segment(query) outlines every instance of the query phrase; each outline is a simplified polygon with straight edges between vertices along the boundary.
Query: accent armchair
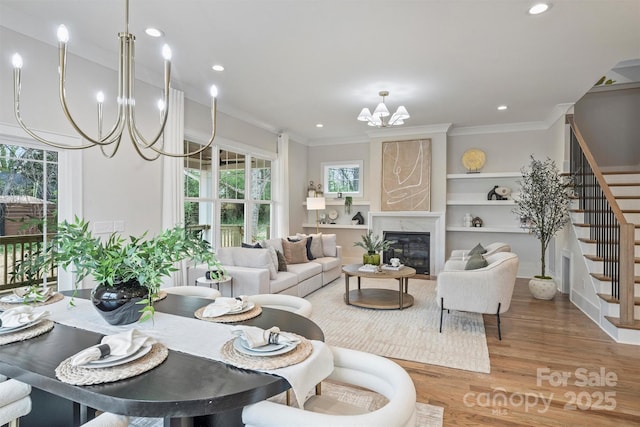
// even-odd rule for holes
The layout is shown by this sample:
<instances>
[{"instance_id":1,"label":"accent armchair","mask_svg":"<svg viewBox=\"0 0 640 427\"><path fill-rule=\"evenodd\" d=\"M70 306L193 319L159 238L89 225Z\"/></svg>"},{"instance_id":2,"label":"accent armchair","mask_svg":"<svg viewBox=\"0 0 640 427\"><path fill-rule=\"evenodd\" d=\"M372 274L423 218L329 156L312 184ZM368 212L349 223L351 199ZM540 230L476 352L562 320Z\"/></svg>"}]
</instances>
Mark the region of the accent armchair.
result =
<instances>
[{"instance_id":1,"label":"accent armchair","mask_svg":"<svg viewBox=\"0 0 640 427\"><path fill-rule=\"evenodd\" d=\"M450 260L445 263L444 269L437 277L437 284L436 293L437 303L441 310L440 317L440 332L442 332L443 315L445 310L453 310L486 314L495 314L497 318L498 335L501 341L500 315L509 309L513 293L519 261L518 257L515 253L507 252L498 252L485 257L488 263L486 267L473 270L464 270L465 261L459 260Z\"/></svg>"},{"instance_id":2,"label":"accent armchair","mask_svg":"<svg viewBox=\"0 0 640 427\"><path fill-rule=\"evenodd\" d=\"M510 252L511 248L509 244L502 242L493 242L483 247L487 251L482 255L488 256L498 252ZM462 259L466 257L470 249L456 249L451 252L449 259Z\"/></svg>"},{"instance_id":3,"label":"accent armchair","mask_svg":"<svg viewBox=\"0 0 640 427\"><path fill-rule=\"evenodd\" d=\"M389 400L384 406L372 412L322 396L313 396L307 400L303 409L269 401L263 401L244 407L242 416L243 422L247 427L274 427L303 426L307 427L348 426L385 427L391 426L404 427L415 426L416 418L416 397L414 384L406 371L393 361L377 355L354 350L336 347L331 347L334 354L334 370L327 379L365 388L383 395Z\"/></svg>"}]
</instances>

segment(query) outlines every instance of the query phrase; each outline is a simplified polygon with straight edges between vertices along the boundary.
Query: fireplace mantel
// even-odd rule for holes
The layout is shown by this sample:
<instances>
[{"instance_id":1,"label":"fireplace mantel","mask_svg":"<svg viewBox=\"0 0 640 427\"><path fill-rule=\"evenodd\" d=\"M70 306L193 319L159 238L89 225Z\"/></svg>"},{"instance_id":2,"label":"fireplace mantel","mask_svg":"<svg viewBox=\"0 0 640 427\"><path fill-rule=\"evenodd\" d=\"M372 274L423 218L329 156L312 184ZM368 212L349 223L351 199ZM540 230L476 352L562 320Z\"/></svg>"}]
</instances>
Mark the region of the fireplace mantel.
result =
<instances>
[{"instance_id":1,"label":"fireplace mantel","mask_svg":"<svg viewBox=\"0 0 640 427\"><path fill-rule=\"evenodd\" d=\"M431 255L430 266L431 275L436 275L442 270L445 260L445 216L443 212L407 211L385 211L383 212L369 212L368 217L369 228L376 234L382 236L383 231L423 231L431 233L430 250Z\"/></svg>"}]
</instances>

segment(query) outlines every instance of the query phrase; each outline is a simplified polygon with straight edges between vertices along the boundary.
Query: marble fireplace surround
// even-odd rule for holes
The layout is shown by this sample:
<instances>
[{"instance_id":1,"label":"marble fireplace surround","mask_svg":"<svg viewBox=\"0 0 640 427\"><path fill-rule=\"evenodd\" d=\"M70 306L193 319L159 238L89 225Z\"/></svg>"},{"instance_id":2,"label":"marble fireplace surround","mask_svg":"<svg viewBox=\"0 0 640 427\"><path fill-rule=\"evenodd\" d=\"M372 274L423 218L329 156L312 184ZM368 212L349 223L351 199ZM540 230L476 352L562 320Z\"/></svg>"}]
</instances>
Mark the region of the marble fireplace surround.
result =
<instances>
[{"instance_id":1,"label":"marble fireplace surround","mask_svg":"<svg viewBox=\"0 0 640 427\"><path fill-rule=\"evenodd\" d=\"M390 211L388 212L368 212L368 219L369 228L376 235L382 236L384 231L408 231L429 232L431 237L430 242L430 271L432 275L436 275L442 270L445 260L445 218L443 212L405 211Z\"/></svg>"}]
</instances>

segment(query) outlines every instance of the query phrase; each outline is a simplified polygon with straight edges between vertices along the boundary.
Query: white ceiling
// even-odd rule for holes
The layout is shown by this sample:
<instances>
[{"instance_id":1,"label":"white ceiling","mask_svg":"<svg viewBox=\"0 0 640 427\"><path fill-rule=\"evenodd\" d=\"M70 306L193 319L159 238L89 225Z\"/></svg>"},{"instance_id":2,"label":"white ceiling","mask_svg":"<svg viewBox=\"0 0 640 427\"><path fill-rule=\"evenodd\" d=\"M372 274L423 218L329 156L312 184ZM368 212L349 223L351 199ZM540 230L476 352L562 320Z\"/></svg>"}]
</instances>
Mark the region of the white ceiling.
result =
<instances>
[{"instance_id":1,"label":"white ceiling","mask_svg":"<svg viewBox=\"0 0 640 427\"><path fill-rule=\"evenodd\" d=\"M512 0L130 0L130 31L137 35L136 55L138 76L159 85L161 67L159 47L164 41L148 39L143 30L149 25L161 28L173 51L173 86L184 90L187 97L208 105L208 86L214 82L219 88L219 107L223 111L276 132L287 131L297 140L311 145L366 140L371 128L355 119L362 107L374 108L379 101L378 91L389 90L387 104L392 112L399 105L405 105L411 115L405 127L452 123L453 128L548 121L557 105L575 102L619 61L640 59L640 0L555 0L546 15L530 16L526 12L532 1ZM63 22L72 34L68 50L113 68L117 66L117 33L124 30L124 0L0 0L0 25L56 45L55 27ZM215 62L227 68L220 74L210 69ZM510 106L505 112L495 109L500 103Z\"/></svg>"}]
</instances>

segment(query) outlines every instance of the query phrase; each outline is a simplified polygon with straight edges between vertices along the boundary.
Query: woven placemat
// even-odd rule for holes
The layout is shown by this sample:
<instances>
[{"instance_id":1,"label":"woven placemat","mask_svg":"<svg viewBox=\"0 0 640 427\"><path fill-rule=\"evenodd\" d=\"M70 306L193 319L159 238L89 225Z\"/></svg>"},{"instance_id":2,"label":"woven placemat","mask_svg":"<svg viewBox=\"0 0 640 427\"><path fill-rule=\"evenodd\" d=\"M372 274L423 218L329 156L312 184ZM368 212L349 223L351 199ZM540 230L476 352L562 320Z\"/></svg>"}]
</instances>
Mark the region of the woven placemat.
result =
<instances>
[{"instance_id":1,"label":"woven placemat","mask_svg":"<svg viewBox=\"0 0 640 427\"><path fill-rule=\"evenodd\" d=\"M151 351L142 357L133 361L116 366L104 368L87 369L80 366L72 366L71 361L72 357L65 359L55 370L56 376L60 381L74 385L89 385L113 382L132 377L141 374L150 370L161 364L168 356L168 348L164 345L156 342L152 347Z\"/></svg>"},{"instance_id":2,"label":"woven placemat","mask_svg":"<svg viewBox=\"0 0 640 427\"><path fill-rule=\"evenodd\" d=\"M167 297L168 293L165 291L161 290L157 293L157 297L155 297L153 298L153 302L156 302L161 300Z\"/></svg>"},{"instance_id":3,"label":"woven placemat","mask_svg":"<svg viewBox=\"0 0 640 427\"><path fill-rule=\"evenodd\" d=\"M241 313L233 314L229 314L216 317L204 317L202 314L207 306L202 307L197 310L194 314L197 319L213 322L224 323L230 323L242 321L250 319L256 317L262 313L262 309L260 305L255 304L254 308L248 311Z\"/></svg>"},{"instance_id":4,"label":"woven placemat","mask_svg":"<svg viewBox=\"0 0 640 427\"><path fill-rule=\"evenodd\" d=\"M43 334L51 330L54 326L54 322L50 320L44 320L28 328L18 331L11 333L0 335L0 345L3 345L15 342L26 340Z\"/></svg>"},{"instance_id":5,"label":"woven placemat","mask_svg":"<svg viewBox=\"0 0 640 427\"><path fill-rule=\"evenodd\" d=\"M64 299L64 295L60 293L54 293L51 297L45 301L39 302L33 302L25 303L21 302L17 303L12 303L0 302L0 310L6 310L17 307L23 305L27 305L33 307L37 307L55 303Z\"/></svg>"},{"instance_id":6,"label":"woven placemat","mask_svg":"<svg viewBox=\"0 0 640 427\"><path fill-rule=\"evenodd\" d=\"M222 356L225 361L237 367L248 369L263 369L268 370L281 368L302 362L310 356L313 350L313 346L311 342L303 337L295 334L290 334L299 338L302 341L291 351L280 355L272 356L252 356L242 353L235 349L233 343L236 338L231 339L224 344L221 351Z\"/></svg>"}]
</instances>

